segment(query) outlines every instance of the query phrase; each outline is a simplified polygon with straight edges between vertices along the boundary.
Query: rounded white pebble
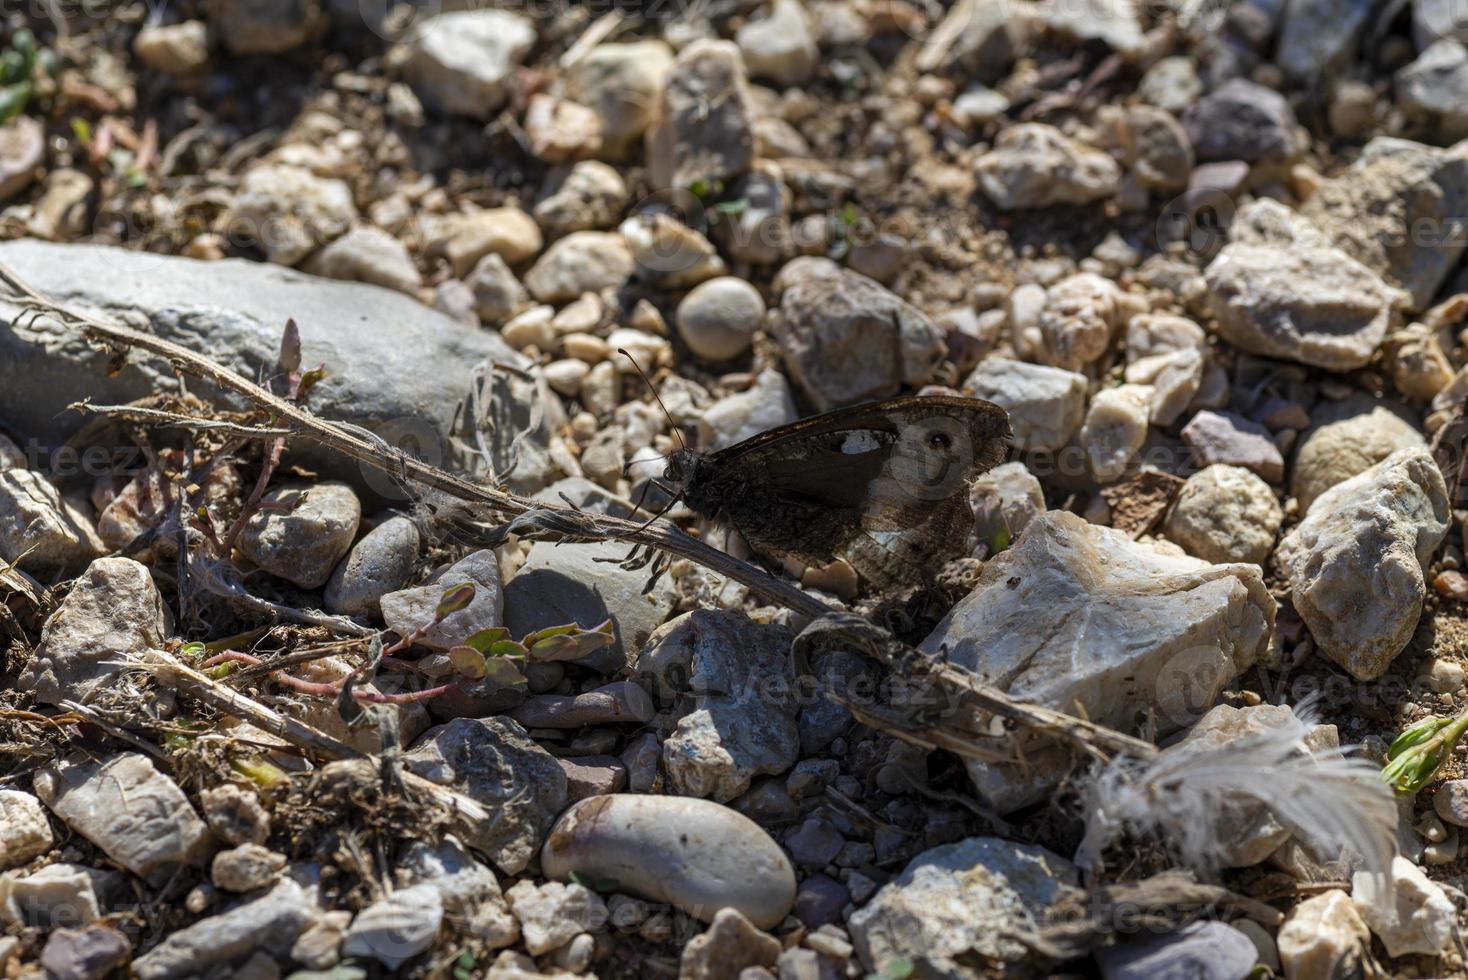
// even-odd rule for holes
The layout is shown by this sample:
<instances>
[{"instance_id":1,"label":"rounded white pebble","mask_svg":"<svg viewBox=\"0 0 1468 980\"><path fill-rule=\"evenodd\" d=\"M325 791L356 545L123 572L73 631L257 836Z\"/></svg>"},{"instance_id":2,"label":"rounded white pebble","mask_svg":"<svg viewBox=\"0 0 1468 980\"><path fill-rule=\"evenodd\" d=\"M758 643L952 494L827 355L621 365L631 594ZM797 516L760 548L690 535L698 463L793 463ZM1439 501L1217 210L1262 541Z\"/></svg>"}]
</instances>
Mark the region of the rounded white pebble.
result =
<instances>
[{"instance_id":1,"label":"rounded white pebble","mask_svg":"<svg viewBox=\"0 0 1468 980\"><path fill-rule=\"evenodd\" d=\"M749 283L736 277L720 277L705 282L689 292L679 304L676 311L676 323L680 335L690 350L698 357L712 361L729 360L742 354L749 349L753 335L759 327L765 314L765 305L757 289Z\"/></svg>"},{"instance_id":2,"label":"rounded white pebble","mask_svg":"<svg viewBox=\"0 0 1468 980\"><path fill-rule=\"evenodd\" d=\"M709 922L721 908L735 908L762 930L778 925L793 907L796 883L792 865L779 845L753 821L726 806L700 798L620 794L583 799L563 813L551 830L541 856L543 872L553 879L568 880L572 874L597 886L614 882L618 891L654 901L669 903L697 918Z\"/></svg>"}]
</instances>

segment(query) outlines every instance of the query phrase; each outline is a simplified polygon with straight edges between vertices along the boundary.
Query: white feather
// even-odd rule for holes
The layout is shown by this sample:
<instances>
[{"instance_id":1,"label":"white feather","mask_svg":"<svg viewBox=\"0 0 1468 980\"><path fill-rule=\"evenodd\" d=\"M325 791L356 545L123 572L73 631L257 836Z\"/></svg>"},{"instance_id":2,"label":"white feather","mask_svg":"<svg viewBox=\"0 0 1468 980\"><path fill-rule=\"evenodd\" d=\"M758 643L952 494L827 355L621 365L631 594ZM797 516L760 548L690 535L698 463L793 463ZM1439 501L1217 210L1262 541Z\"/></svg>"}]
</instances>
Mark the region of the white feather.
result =
<instances>
[{"instance_id":1,"label":"white feather","mask_svg":"<svg viewBox=\"0 0 1468 980\"><path fill-rule=\"evenodd\" d=\"M1098 869L1103 849L1122 836L1161 836L1184 865L1205 873L1217 870L1230 846L1228 818L1244 801L1258 801L1321 859L1349 858L1356 869L1384 875L1393 857L1398 810L1391 789L1381 780L1377 766L1342 749L1311 753L1303 741L1312 724L1308 705L1301 705L1286 724L1214 748L1165 751L1149 763L1118 756L1096 776L1090 789L1086 818L1086 833L1076 858L1081 867Z\"/></svg>"}]
</instances>

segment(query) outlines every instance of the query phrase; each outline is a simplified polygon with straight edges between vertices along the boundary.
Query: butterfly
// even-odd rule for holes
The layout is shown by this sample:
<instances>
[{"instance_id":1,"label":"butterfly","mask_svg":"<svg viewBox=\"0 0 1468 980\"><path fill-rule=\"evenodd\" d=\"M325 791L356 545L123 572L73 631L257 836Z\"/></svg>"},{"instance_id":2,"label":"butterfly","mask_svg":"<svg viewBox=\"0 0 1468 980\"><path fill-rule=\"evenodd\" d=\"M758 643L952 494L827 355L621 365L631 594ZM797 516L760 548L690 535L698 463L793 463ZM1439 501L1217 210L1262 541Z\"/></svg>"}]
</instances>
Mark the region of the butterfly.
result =
<instances>
[{"instance_id":1,"label":"butterfly","mask_svg":"<svg viewBox=\"0 0 1468 980\"><path fill-rule=\"evenodd\" d=\"M664 478L695 513L732 525L756 553L773 560L793 559L821 566L839 557L880 590L930 581L946 561L964 553L973 520L967 492L971 479L1005 459L1011 434L1007 413L993 402L960 396L910 396L847 407L772 429L710 455L683 448L669 456Z\"/></svg>"}]
</instances>

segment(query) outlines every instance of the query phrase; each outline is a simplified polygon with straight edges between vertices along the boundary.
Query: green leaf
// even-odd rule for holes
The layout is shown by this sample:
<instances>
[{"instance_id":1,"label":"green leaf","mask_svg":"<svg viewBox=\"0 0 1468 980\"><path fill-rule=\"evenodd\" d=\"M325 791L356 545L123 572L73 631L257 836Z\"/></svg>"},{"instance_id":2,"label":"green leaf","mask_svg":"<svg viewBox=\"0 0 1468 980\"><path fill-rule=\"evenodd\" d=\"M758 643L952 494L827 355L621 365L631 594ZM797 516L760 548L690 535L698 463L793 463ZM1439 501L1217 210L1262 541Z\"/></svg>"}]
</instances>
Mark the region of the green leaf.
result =
<instances>
[{"instance_id":1,"label":"green leaf","mask_svg":"<svg viewBox=\"0 0 1468 980\"><path fill-rule=\"evenodd\" d=\"M526 646L532 646L542 640L550 637L567 635L574 633L580 629L579 625L574 623L565 625L548 627L528 633L521 639Z\"/></svg>"},{"instance_id":2,"label":"green leaf","mask_svg":"<svg viewBox=\"0 0 1468 980\"><path fill-rule=\"evenodd\" d=\"M514 660L503 658L494 658L486 661L486 673L484 679L504 687L516 687L524 685L528 682Z\"/></svg>"},{"instance_id":3,"label":"green leaf","mask_svg":"<svg viewBox=\"0 0 1468 980\"><path fill-rule=\"evenodd\" d=\"M304 371L299 387L299 397L303 398L313 387L328 376L327 370L321 366Z\"/></svg>"},{"instance_id":4,"label":"green leaf","mask_svg":"<svg viewBox=\"0 0 1468 980\"><path fill-rule=\"evenodd\" d=\"M202 642L194 641L186 644L181 648L180 652L185 656L195 658L203 656L207 651L207 646Z\"/></svg>"},{"instance_id":5,"label":"green leaf","mask_svg":"<svg viewBox=\"0 0 1468 980\"><path fill-rule=\"evenodd\" d=\"M26 73L26 57L21 53L12 49L0 54L0 83L7 84L28 80Z\"/></svg>"},{"instance_id":6,"label":"green leaf","mask_svg":"<svg viewBox=\"0 0 1468 980\"><path fill-rule=\"evenodd\" d=\"M516 659L525 659L528 655L528 651L522 643L512 640L503 640L493 644L486 655L493 658Z\"/></svg>"},{"instance_id":7,"label":"green leaf","mask_svg":"<svg viewBox=\"0 0 1468 980\"><path fill-rule=\"evenodd\" d=\"M494 645L508 638L510 631L504 627L493 627L480 630L471 635L463 641L464 645L471 647L482 654L489 655Z\"/></svg>"},{"instance_id":8,"label":"green leaf","mask_svg":"<svg viewBox=\"0 0 1468 980\"><path fill-rule=\"evenodd\" d=\"M1388 759L1395 759L1407 749L1427 742L1437 735L1439 731L1449 723L1449 719L1429 717L1411 725L1406 729L1391 743L1387 753Z\"/></svg>"},{"instance_id":9,"label":"green leaf","mask_svg":"<svg viewBox=\"0 0 1468 980\"><path fill-rule=\"evenodd\" d=\"M487 674L486 659L484 654L471 646L460 645L451 648L448 652L450 662L457 673L472 680L482 679Z\"/></svg>"},{"instance_id":10,"label":"green leaf","mask_svg":"<svg viewBox=\"0 0 1468 980\"><path fill-rule=\"evenodd\" d=\"M444 593L436 609L435 616L435 622L440 621L455 612L461 611L471 603L475 595L475 586L471 583L464 583L451 588Z\"/></svg>"},{"instance_id":11,"label":"green leaf","mask_svg":"<svg viewBox=\"0 0 1468 980\"><path fill-rule=\"evenodd\" d=\"M1007 549L1011 543L1011 532L1006 522L1002 522L991 531L988 545L990 556L995 555Z\"/></svg>"},{"instance_id":12,"label":"green leaf","mask_svg":"<svg viewBox=\"0 0 1468 980\"><path fill-rule=\"evenodd\" d=\"M73 117L70 121L70 126L75 136L79 142L85 145L90 143L92 139L92 130L88 121L80 117Z\"/></svg>"},{"instance_id":13,"label":"green leaf","mask_svg":"<svg viewBox=\"0 0 1468 980\"><path fill-rule=\"evenodd\" d=\"M0 87L0 123L8 122L22 113L32 94L32 87L30 82L27 81Z\"/></svg>"},{"instance_id":14,"label":"green leaf","mask_svg":"<svg viewBox=\"0 0 1468 980\"><path fill-rule=\"evenodd\" d=\"M34 65L37 53L37 42L34 34L29 28L21 28L13 33L10 44L11 50L16 51L25 59L28 65Z\"/></svg>"},{"instance_id":15,"label":"green leaf","mask_svg":"<svg viewBox=\"0 0 1468 980\"><path fill-rule=\"evenodd\" d=\"M715 205L715 211L721 214L732 216L737 216L747 212L749 205L746 199L741 198L729 201L721 202Z\"/></svg>"},{"instance_id":16,"label":"green leaf","mask_svg":"<svg viewBox=\"0 0 1468 980\"><path fill-rule=\"evenodd\" d=\"M542 629L526 636L522 642L529 648L529 659L540 661L570 661L579 659L614 642L613 622L609 619L589 630L573 625Z\"/></svg>"},{"instance_id":17,"label":"green leaf","mask_svg":"<svg viewBox=\"0 0 1468 980\"><path fill-rule=\"evenodd\" d=\"M913 961L905 957L899 957L887 961L883 967L883 974L891 980L907 980L914 975L916 967Z\"/></svg>"}]
</instances>

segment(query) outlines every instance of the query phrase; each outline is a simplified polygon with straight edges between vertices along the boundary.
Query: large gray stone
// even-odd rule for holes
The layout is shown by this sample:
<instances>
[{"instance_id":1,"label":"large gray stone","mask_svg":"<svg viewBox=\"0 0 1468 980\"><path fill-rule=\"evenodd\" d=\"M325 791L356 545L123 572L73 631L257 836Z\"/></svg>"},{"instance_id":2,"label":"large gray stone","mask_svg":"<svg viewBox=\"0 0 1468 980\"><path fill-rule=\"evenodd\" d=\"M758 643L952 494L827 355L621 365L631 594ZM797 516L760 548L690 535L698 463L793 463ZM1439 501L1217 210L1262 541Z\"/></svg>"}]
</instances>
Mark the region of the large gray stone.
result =
<instances>
[{"instance_id":1,"label":"large gray stone","mask_svg":"<svg viewBox=\"0 0 1468 980\"><path fill-rule=\"evenodd\" d=\"M1393 137L1378 137L1370 142L1348 170L1322 184L1301 208L1301 214L1318 226L1331 243L1411 295L1413 309L1426 308L1463 255L1468 231L1468 152L1445 150Z\"/></svg>"},{"instance_id":2,"label":"large gray stone","mask_svg":"<svg viewBox=\"0 0 1468 980\"><path fill-rule=\"evenodd\" d=\"M81 757L65 760L41 770L34 779L37 796L75 832L95 844L112 862L155 884L161 884L185 865L200 865L207 856L212 843L211 835L177 784L155 768L147 757L137 753L125 753L104 761Z\"/></svg>"},{"instance_id":3,"label":"large gray stone","mask_svg":"<svg viewBox=\"0 0 1468 980\"><path fill-rule=\"evenodd\" d=\"M1257 565L1216 565L1164 551L1063 511L1052 511L1033 518L1015 544L985 564L974 592L959 602L919 648L968 669L1020 699L1084 716L1103 725L1124 727L1150 711L1164 730L1189 725L1210 706L1227 681L1250 666L1267 648L1276 610ZM1012 810L1041 796L1065 770L1065 752L1042 740L1023 747L1026 766L972 761L968 766L981 794L1000 810Z\"/></svg>"},{"instance_id":4,"label":"large gray stone","mask_svg":"<svg viewBox=\"0 0 1468 980\"><path fill-rule=\"evenodd\" d=\"M1291 77L1305 82L1318 82L1323 75L1329 75L1349 66L1353 60L1361 32L1375 7L1373 0L1293 0L1287 5L1275 62Z\"/></svg>"},{"instance_id":5,"label":"large gray stone","mask_svg":"<svg viewBox=\"0 0 1468 980\"><path fill-rule=\"evenodd\" d=\"M1321 654L1363 682L1378 679L1412 639L1426 594L1425 571L1452 522L1449 497L1442 475L1426 448L1402 449L1361 473L1331 487L1316 497L1304 519L1281 541L1276 555L1289 580L1294 606L1308 626Z\"/></svg>"},{"instance_id":6,"label":"large gray stone","mask_svg":"<svg viewBox=\"0 0 1468 980\"><path fill-rule=\"evenodd\" d=\"M611 673L625 664L630 654L640 649L671 612L673 601L668 589L655 587L650 593L643 594L650 574L647 569L627 571L614 562L626 557L629 548L622 543L564 544L541 542L533 545L524 563L505 586L505 623L516 638L545 627L574 623L588 629L612 618L616 642L582 659L581 664Z\"/></svg>"},{"instance_id":7,"label":"large gray stone","mask_svg":"<svg viewBox=\"0 0 1468 980\"><path fill-rule=\"evenodd\" d=\"M667 624L649 640L636 665L637 678L663 704L669 704L677 728L664 743L662 758L672 789L681 795L707 797L724 803L745 792L755 776L781 774L795 764L799 748L793 673L788 654L791 635L784 627L758 624L739 611L696 610Z\"/></svg>"},{"instance_id":8,"label":"large gray stone","mask_svg":"<svg viewBox=\"0 0 1468 980\"><path fill-rule=\"evenodd\" d=\"M268 893L216 915L203 919L176 931L135 961L132 968L139 980L173 980L202 975L214 965L244 960L260 949L283 958L299 935L320 916L310 893L293 879L282 880Z\"/></svg>"},{"instance_id":9,"label":"large gray stone","mask_svg":"<svg viewBox=\"0 0 1468 980\"><path fill-rule=\"evenodd\" d=\"M19 240L0 244L0 260L39 290L75 309L100 312L202 353L251 380L273 371L285 322L294 317L301 331L303 366L326 365L328 375L313 388L305 404L317 416L362 425L394 444L441 463L456 405L468 392L472 366L488 358L520 366L524 361L493 332L470 329L398 293L364 284L325 280L276 266L239 260L204 262L100 246ZM29 320L12 304L0 302L0 414L12 428L47 442L61 442L78 429L84 417L66 407L83 396L99 403L125 403L179 385L163 360L134 354L116 375L107 373L108 356L50 318ZM391 498L403 497L389 478L300 441L292 450L302 462ZM188 389L211 400L220 397L215 387L191 378ZM223 402L241 408L238 397L226 396Z\"/></svg>"},{"instance_id":10,"label":"large gray stone","mask_svg":"<svg viewBox=\"0 0 1468 980\"><path fill-rule=\"evenodd\" d=\"M547 831L567 802L566 776L556 759L529 738L518 723L497 718L477 719L461 718L429 730L404 756L407 769L440 785L450 786L481 803L495 816L463 842L490 857L506 874L519 874L543 842Z\"/></svg>"},{"instance_id":11,"label":"large gray stone","mask_svg":"<svg viewBox=\"0 0 1468 980\"><path fill-rule=\"evenodd\" d=\"M142 651L162 646L170 630L170 615L147 567L129 558L109 557L95 560L77 580L65 599L43 627L41 639L17 681L20 689L30 691L41 703L58 704L65 699L83 700L99 685L120 671L119 662Z\"/></svg>"}]
</instances>

